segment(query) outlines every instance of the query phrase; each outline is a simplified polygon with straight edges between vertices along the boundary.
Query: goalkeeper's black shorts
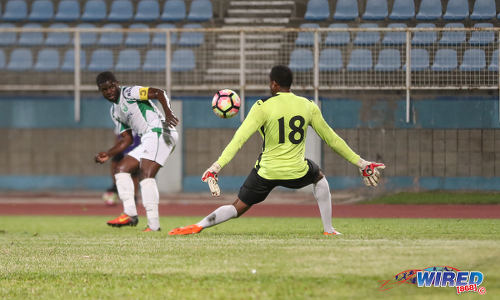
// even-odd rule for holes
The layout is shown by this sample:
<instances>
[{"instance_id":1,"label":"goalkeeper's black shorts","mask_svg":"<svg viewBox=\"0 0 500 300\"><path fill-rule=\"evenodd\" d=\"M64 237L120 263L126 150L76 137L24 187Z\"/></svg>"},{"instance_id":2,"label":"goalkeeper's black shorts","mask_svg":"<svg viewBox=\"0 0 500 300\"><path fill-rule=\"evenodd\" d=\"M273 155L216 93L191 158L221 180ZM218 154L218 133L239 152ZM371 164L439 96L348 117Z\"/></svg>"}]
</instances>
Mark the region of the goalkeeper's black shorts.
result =
<instances>
[{"instance_id":1,"label":"goalkeeper's black shorts","mask_svg":"<svg viewBox=\"0 0 500 300\"><path fill-rule=\"evenodd\" d=\"M310 170L302 177L297 179L277 180L269 180L262 177L257 174L257 170L255 168L251 171L240 190L237 197L246 204L250 206L264 201L268 195L276 186L280 186L293 189L299 189L315 182L319 175L320 169L318 165L309 159L306 159Z\"/></svg>"}]
</instances>

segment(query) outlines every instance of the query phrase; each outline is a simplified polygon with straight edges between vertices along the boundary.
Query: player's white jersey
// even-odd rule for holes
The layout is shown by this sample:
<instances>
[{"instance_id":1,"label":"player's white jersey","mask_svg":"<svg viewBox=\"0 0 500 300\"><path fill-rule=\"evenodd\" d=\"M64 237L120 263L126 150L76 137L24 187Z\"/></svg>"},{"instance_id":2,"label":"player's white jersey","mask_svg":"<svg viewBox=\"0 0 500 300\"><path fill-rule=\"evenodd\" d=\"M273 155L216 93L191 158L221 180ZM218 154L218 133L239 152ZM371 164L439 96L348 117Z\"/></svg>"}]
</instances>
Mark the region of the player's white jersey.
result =
<instances>
[{"instance_id":1,"label":"player's white jersey","mask_svg":"<svg viewBox=\"0 0 500 300\"><path fill-rule=\"evenodd\" d=\"M148 87L136 86L132 86L130 87L120 87L120 94L118 102L112 104L110 112L113 120L116 120L117 129L116 131L120 133L126 130L132 129L135 132L140 136L150 132L162 133L165 119L163 115L158 108L154 105L152 101L148 99ZM170 101L165 93L167 104L170 108ZM176 129L170 127L167 129L174 130Z\"/></svg>"}]
</instances>

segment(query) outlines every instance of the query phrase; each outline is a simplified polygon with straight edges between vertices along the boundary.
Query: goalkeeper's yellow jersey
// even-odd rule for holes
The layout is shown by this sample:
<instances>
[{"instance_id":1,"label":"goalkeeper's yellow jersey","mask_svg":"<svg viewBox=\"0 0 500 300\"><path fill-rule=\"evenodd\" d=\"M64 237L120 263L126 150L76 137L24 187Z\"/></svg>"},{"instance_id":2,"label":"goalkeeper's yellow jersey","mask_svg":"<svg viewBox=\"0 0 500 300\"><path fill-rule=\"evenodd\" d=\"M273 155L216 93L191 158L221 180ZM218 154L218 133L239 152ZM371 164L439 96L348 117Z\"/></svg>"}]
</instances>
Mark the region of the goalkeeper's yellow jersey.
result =
<instances>
[{"instance_id":1,"label":"goalkeeper's yellow jersey","mask_svg":"<svg viewBox=\"0 0 500 300\"><path fill-rule=\"evenodd\" d=\"M259 175L265 179L276 180L296 179L304 176L308 170L308 166L305 160L305 142L308 126L312 127L317 133L334 151L353 164L357 163L360 157L339 137L325 121L318 106L313 102L303 97L297 96L290 92L280 92L268 98L259 100L253 105L246 118L234 135L231 141L226 147L217 161L222 168L229 163L235 155L252 134L258 130L263 139L263 149L255 165Z\"/></svg>"}]
</instances>

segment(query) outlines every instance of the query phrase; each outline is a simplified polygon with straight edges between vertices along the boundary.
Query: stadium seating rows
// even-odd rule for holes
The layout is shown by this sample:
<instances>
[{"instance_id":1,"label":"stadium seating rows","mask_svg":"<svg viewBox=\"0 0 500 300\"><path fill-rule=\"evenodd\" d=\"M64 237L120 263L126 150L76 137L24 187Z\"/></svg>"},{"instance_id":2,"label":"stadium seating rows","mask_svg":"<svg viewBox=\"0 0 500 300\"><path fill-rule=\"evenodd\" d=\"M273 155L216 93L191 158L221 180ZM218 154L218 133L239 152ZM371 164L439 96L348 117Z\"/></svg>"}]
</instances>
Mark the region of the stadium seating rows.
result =
<instances>
[{"instance_id":1,"label":"stadium seating rows","mask_svg":"<svg viewBox=\"0 0 500 300\"><path fill-rule=\"evenodd\" d=\"M81 34L80 39L81 46L91 46L95 45L108 46L118 46L122 45L133 47L146 46L151 43L154 46L161 46L166 44L166 35L162 33L131 32L127 34L119 32L107 32L100 34L89 32ZM57 33L54 32L45 34L41 32L24 32L19 34L12 32L0 33L0 46L37 46L41 45L52 46L68 46L73 44L72 34L63 32ZM171 38L171 44L175 45L197 47L204 43L205 36L203 32L182 32L178 40L177 33L172 33ZM109 23L102 26L102 28L123 29L122 25L115 23ZM134 23L128 27L134 29L149 28L148 25L141 23ZM68 28L69 26L64 23L53 23L47 28ZM24 28L40 28L43 26L38 23L28 23L22 26ZM96 28L95 24L87 23L82 23L77 25L78 28ZM192 23L186 24L182 28L203 28L201 24ZM163 23L156 26L156 28L175 28L175 24ZM0 28L12 28L16 26L11 23L1 23Z\"/></svg>"},{"instance_id":2,"label":"stadium seating rows","mask_svg":"<svg viewBox=\"0 0 500 300\"><path fill-rule=\"evenodd\" d=\"M29 7L27 0L9 0L5 3L3 14L0 14L0 20L7 22L74 22L78 21L89 22L100 22L104 21L115 22L145 22L168 21L181 21L186 20L190 22L203 22L211 20L213 16L213 8L210 0L192 0L190 6L188 11L184 0L168 0L164 2L162 10L158 0L142 0L138 1L124 0L113 0L108 8L105 0L87 0L84 4L80 5L82 1L74 0L63 0L59 1L49 0L34 0ZM0 13L2 7L0 3Z\"/></svg>"},{"instance_id":3,"label":"stadium seating rows","mask_svg":"<svg viewBox=\"0 0 500 300\"><path fill-rule=\"evenodd\" d=\"M498 50L496 50L489 56L490 62L487 66L485 51L483 49L473 48L465 50L460 65L458 58L457 51L453 49L443 48L438 49L434 54L434 59L431 66L429 52L425 49L417 48L411 50L411 67L412 71L422 71L426 70L439 71L481 71L485 70L494 71L498 71ZM378 58L375 65L373 59L374 55L370 49L362 48L352 49L346 66L344 63L341 49L331 48L325 48L320 51L319 58L319 71L340 71L344 69L348 71L397 71L406 70L406 65L402 64L401 55L400 50L390 48L382 49L378 54ZM314 65L313 60L313 53L310 49L300 48L296 48L291 52L289 66L293 71L304 72L311 71Z\"/></svg>"},{"instance_id":4,"label":"stadium seating rows","mask_svg":"<svg viewBox=\"0 0 500 300\"><path fill-rule=\"evenodd\" d=\"M394 0L391 11L389 12L387 0L366 0L365 10L361 12L358 8L358 1L354 0L336 0L334 10L330 9L329 0L309 0L304 17L305 21L322 21L330 19L343 21L348 20L354 20L360 17L363 20L383 20L387 19L394 20L410 20L415 18L417 20L465 20L469 18L473 20L488 20L496 17L500 19L500 14L496 15L496 5L495 0L475 0L473 7L472 13L470 13L468 0L448 0L445 10L443 15L441 0L428 0L416 1L421 3L417 12L415 0Z\"/></svg>"},{"instance_id":5,"label":"stadium seating rows","mask_svg":"<svg viewBox=\"0 0 500 300\"><path fill-rule=\"evenodd\" d=\"M320 37L319 43L329 46L337 46L346 45L352 42L355 46L366 45L374 45L380 42L384 45L402 45L406 43L406 32L389 32L383 33L374 31L366 32L357 32L351 41L351 33L347 32L329 32L322 41ZM442 45L457 45L467 42L465 31L444 31L440 34L436 31L423 31L414 33L411 41L412 45L430 45L437 42ZM483 46L495 42L495 35L494 31L473 31L470 36L468 43L472 46ZM299 32L295 41L295 45L300 46L314 46L314 36L313 32ZM464 23L449 22L443 27L448 28L464 28ZM358 28L379 28L378 24L374 23L361 23ZM420 23L415 26L417 28L436 28L435 24L431 23ZM403 23L390 23L387 28L405 28L408 26ZM473 26L479 28L493 28L493 23L478 23ZM300 26L302 28L320 28L319 24L313 23L305 23ZM348 25L343 23L335 23L328 26L331 28L348 28Z\"/></svg>"},{"instance_id":6,"label":"stadium seating rows","mask_svg":"<svg viewBox=\"0 0 500 300\"><path fill-rule=\"evenodd\" d=\"M85 49L80 52L80 65L82 71L89 71L96 72L108 70L123 71L137 71L141 70L146 72L165 71L165 49L150 49L142 56L139 50L135 49L126 49L118 51L116 55L112 50L104 48L99 48L87 54ZM11 51L9 56L0 48L0 68L9 71L35 71L46 72L59 71L74 72L74 49L62 50L60 51L55 48L43 48L36 52L28 48L16 48ZM196 63L195 54L192 49L176 49L172 54L172 71L177 72L185 72L194 70Z\"/></svg>"}]
</instances>

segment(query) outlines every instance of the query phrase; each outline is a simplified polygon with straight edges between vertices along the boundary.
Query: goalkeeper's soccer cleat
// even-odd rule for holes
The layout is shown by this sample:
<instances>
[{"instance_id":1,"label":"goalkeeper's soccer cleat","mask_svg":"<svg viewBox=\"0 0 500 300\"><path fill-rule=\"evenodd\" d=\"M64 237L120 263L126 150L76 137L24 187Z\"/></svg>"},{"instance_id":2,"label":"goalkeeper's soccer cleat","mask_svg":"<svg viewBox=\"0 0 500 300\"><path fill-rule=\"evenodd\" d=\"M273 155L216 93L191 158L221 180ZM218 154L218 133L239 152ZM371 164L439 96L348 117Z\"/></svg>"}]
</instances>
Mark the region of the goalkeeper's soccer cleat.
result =
<instances>
[{"instance_id":1,"label":"goalkeeper's soccer cleat","mask_svg":"<svg viewBox=\"0 0 500 300\"><path fill-rule=\"evenodd\" d=\"M171 235L182 235L195 234L200 232L203 228L204 227L194 224L193 225L189 225L184 227L176 228L172 230L167 234Z\"/></svg>"},{"instance_id":2,"label":"goalkeeper's soccer cleat","mask_svg":"<svg viewBox=\"0 0 500 300\"><path fill-rule=\"evenodd\" d=\"M132 226L136 226L138 223L138 217L136 216L128 216L127 214L123 213L118 217L114 219L107 222L108 225L113 227Z\"/></svg>"},{"instance_id":3,"label":"goalkeeper's soccer cleat","mask_svg":"<svg viewBox=\"0 0 500 300\"><path fill-rule=\"evenodd\" d=\"M150 232L161 231L161 228L158 228L158 230L155 230L151 229L149 226L147 227L142 231L145 232Z\"/></svg>"},{"instance_id":4,"label":"goalkeeper's soccer cleat","mask_svg":"<svg viewBox=\"0 0 500 300\"><path fill-rule=\"evenodd\" d=\"M323 232L323 235L328 236L341 235L343 234L335 230L332 232Z\"/></svg>"}]
</instances>

